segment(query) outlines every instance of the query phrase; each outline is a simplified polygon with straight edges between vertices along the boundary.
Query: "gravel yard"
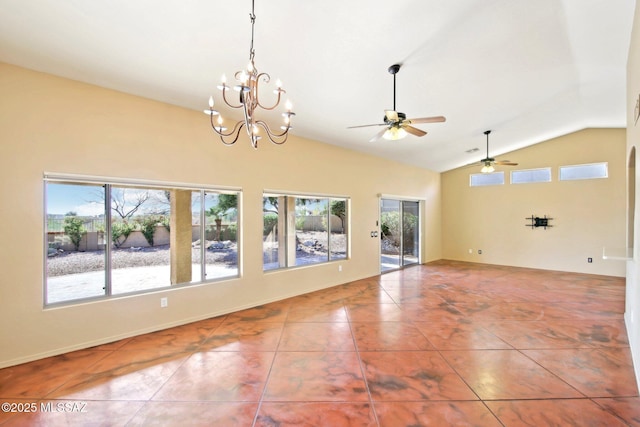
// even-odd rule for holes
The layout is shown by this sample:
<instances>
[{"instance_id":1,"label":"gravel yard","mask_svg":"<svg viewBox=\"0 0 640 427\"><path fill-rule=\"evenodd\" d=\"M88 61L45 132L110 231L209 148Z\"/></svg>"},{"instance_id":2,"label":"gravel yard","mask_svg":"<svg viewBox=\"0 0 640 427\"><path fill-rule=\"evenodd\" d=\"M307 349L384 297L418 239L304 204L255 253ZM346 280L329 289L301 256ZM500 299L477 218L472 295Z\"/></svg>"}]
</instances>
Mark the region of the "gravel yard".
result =
<instances>
[{"instance_id":1,"label":"gravel yard","mask_svg":"<svg viewBox=\"0 0 640 427\"><path fill-rule=\"evenodd\" d=\"M103 270L105 258L104 251L92 251L88 252L61 252L56 256L47 258L47 273L49 277ZM112 249L112 269L130 268L144 266L153 266L170 265L170 253L168 245L146 248ZM225 264L235 264L236 257L235 244L233 248L206 251L206 264L213 264L218 263ZM200 257L200 248L192 248L192 259L199 263Z\"/></svg>"},{"instance_id":2,"label":"gravel yard","mask_svg":"<svg viewBox=\"0 0 640 427\"><path fill-rule=\"evenodd\" d=\"M79 299L105 296L105 251L71 252L60 251L47 258L47 285L46 294L47 304ZM143 291L170 286L170 249L168 245L154 247L122 248L112 250L111 265L110 294L115 295ZM197 240L192 247L192 281L200 282L202 272L208 280L233 277L239 275L236 243L207 241L205 269L200 265L201 249ZM327 261L326 233L310 232L299 234L296 255L296 266ZM273 247L263 249L264 269L268 270L278 268L277 241ZM339 235L332 242L333 255L346 258L346 236Z\"/></svg>"},{"instance_id":3,"label":"gravel yard","mask_svg":"<svg viewBox=\"0 0 640 427\"><path fill-rule=\"evenodd\" d=\"M105 260L104 251L90 251L86 252L60 252L55 256L47 257L47 273L49 277L103 270ZM165 266L170 264L170 253L168 244L154 247L112 249L112 269L119 269L146 266ZM326 255L327 240L326 233L318 232L297 233L298 242L297 258L301 259L306 258L310 259L319 256ZM208 245L214 243L214 248L206 251L206 264L218 264L231 267L237 266L237 249L235 243L228 244L223 247L215 248L216 242L207 242ZM346 235L336 235L331 247L335 253L346 254ZM197 264L200 260L200 248L196 241L192 250L192 260Z\"/></svg>"}]
</instances>

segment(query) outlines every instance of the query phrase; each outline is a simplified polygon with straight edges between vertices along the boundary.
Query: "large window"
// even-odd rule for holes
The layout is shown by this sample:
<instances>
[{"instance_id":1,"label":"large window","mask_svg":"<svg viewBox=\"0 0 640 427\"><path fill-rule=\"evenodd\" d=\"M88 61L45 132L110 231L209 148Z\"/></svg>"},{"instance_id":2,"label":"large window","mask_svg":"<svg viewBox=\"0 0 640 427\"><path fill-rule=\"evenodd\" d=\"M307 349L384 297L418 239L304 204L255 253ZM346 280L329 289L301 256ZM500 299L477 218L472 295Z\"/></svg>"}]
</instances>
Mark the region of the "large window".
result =
<instances>
[{"instance_id":1,"label":"large window","mask_svg":"<svg viewBox=\"0 0 640 427\"><path fill-rule=\"evenodd\" d=\"M347 258L348 248L348 198L342 198L306 196L298 196L278 194L264 194L263 201L263 256L264 260L263 269L266 270L320 263Z\"/></svg>"},{"instance_id":2,"label":"large window","mask_svg":"<svg viewBox=\"0 0 640 427\"><path fill-rule=\"evenodd\" d=\"M50 304L147 291L170 286L238 276L238 192L180 186L113 182L91 178L78 179L61 176L47 176L45 180L46 209L45 216L45 304Z\"/></svg>"}]
</instances>

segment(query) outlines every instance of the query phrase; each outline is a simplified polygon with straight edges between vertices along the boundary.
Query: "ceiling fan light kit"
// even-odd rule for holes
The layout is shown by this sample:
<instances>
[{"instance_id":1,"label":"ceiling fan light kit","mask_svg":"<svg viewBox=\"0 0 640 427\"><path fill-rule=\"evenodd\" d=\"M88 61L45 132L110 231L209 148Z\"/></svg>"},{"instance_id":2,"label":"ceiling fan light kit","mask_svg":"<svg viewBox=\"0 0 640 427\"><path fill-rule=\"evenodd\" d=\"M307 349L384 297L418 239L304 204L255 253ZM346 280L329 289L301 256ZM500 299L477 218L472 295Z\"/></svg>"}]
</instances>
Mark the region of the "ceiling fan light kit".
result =
<instances>
[{"instance_id":1,"label":"ceiling fan light kit","mask_svg":"<svg viewBox=\"0 0 640 427\"><path fill-rule=\"evenodd\" d=\"M484 165L481 170L482 173L491 173L495 171L495 169L491 163L492 162L487 161Z\"/></svg>"},{"instance_id":2,"label":"ceiling fan light kit","mask_svg":"<svg viewBox=\"0 0 640 427\"><path fill-rule=\"evenodd\" d=\"M401 68L401 64L393 64L388 68L388 72L393 75L393 110L386 110L382 123L365 125L353 126L347 128L355 128L375 126L386 126L386 129L383 129L370 139L371 143L381 138L388 140L399 140L404 138L409 134L419 137L426 136L427 132L410 125L421 123L433 123L446 121L445 116L439 116L411 119L407 119L405 114L396 110L396 75Z\"/></svg>"},{"instance_id":3,"label":"ceiling fan light kit","mask_svg":"<svg viewBox=\"0 0 640 427\"><path fill-rule=\"evenodd\" d=\"M389 140L398 140L402 139L407 136L408 133L403 128L395 126L393 126L386 130L382 136L384 139Z\"/></svg>"},{"instance_id":4,"label":"ceiling fan light kit","mask_svg":"<svg viewBox=\"0 0 640 427\"><path fill-rule=\"evenodd\" d=\"M262 138L260 134L260 128L262 128L271 142L275 144L280 145L286 142L291 125L291 119L295 114L292 110L292 103L287 100L283 114L283 124L278 126L282 132L274 131L264 120L258 120L254 114L258 107L264 110L274 110L280 103L282 95L286 93L279 79L276 83L276 88L272 91L277 97L273 106L265 106L259 102L259 82L269 83L271 79L270 74L258 72L254 60L255 52L254 48L255 0L252 0L252 10L250 15L251 25L251 41L249 57L249 62L245 70L238 71L233 75L239 83L232 88L239 93L239 104L232 104L227 98L227 92L232 87L227 85L225 75L222 76L221 84L216 87L222 92L223 100L227 106L236 109L242 109L244 114L244 120L237 121L231 131L227 132L227 128L223 126L223 119L219 112L214 109L214 99L212 95L209 99L209 108L203 112L210 116L211 126L214 132L219 135L222 142L226 145L232 145L238 140L241 129L244 127L249 137L252 147L257 149L258 141ZM218 117L214 121L214 116Z\"/></svg>"}]
</instances>

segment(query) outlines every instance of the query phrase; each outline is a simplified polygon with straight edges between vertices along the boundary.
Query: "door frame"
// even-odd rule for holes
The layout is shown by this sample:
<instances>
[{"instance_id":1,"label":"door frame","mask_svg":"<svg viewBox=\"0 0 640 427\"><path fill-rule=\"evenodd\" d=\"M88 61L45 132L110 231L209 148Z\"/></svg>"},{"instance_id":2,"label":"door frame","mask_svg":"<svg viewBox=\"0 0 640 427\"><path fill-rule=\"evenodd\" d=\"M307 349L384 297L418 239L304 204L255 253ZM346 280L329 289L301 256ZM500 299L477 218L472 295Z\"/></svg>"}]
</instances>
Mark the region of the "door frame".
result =
<instances>
[{"instance_id":1,"label":"door frame","mask_svg":"<svg viewBox=\"0 0 640 427\"><path fill-rule=\"evenodd\" d=\"M425 199L416 197L392 195L388 194L378 194L378 234L380 238L378 242L378 263L379 273L382 274L403 269L404 268L422 264L423 262L423 236L424 210ZM411 202L418 202L418 211L419 215L418 224L418 262L407 265L403 265L403 256L402 243L401 246L401 250L399 264L398 268L387 269L383 271L381 262L382 252L382 217L382 199L398 201L400 202L400 218L402 219L403 214L402 202L408 201Z\"/></svg>"}]
</instances>

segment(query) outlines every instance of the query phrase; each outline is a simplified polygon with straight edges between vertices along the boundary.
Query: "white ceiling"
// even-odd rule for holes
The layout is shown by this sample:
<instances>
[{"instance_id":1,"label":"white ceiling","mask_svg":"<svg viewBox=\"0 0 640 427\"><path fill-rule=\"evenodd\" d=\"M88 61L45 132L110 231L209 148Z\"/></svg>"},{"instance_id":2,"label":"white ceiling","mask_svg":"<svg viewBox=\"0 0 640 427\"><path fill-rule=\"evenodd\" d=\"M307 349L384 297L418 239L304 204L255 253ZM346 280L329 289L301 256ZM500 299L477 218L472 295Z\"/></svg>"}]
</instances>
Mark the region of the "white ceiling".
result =
<instances>
[{"instance_id":1,"label":"white ceiling","mask_svg":"<svg viewBox=\"0 0 640 427\"><path fill-rule=\"evenodd\" d=\"M491 155L497 155L587 127L626 127L626 65L635 0L324 0L320 1L256 0L255 59L257 68L282 81L296 113L293 134L438 171L446 171L481 159L485 154L485 130L491 129ZM217 85L223 73L230 78L249 61L251 0L0 0L0 61L5 62L197 110L205 109L210 94L214 94L222 111ZM416 125L429 133L424 137L409 136L401 141L368 141L380 128L346 129L350 126L382 122L384 110L393 108L393 79L386 69L395 62L403 65L397 76L397 109L412 117L445 115L446 123ZM475 147L481 151L471 154L464 152ZM210 126L203 113L203 126ZM211 143L220 143L212 134Z\"/></svg>"}]
</instances>

